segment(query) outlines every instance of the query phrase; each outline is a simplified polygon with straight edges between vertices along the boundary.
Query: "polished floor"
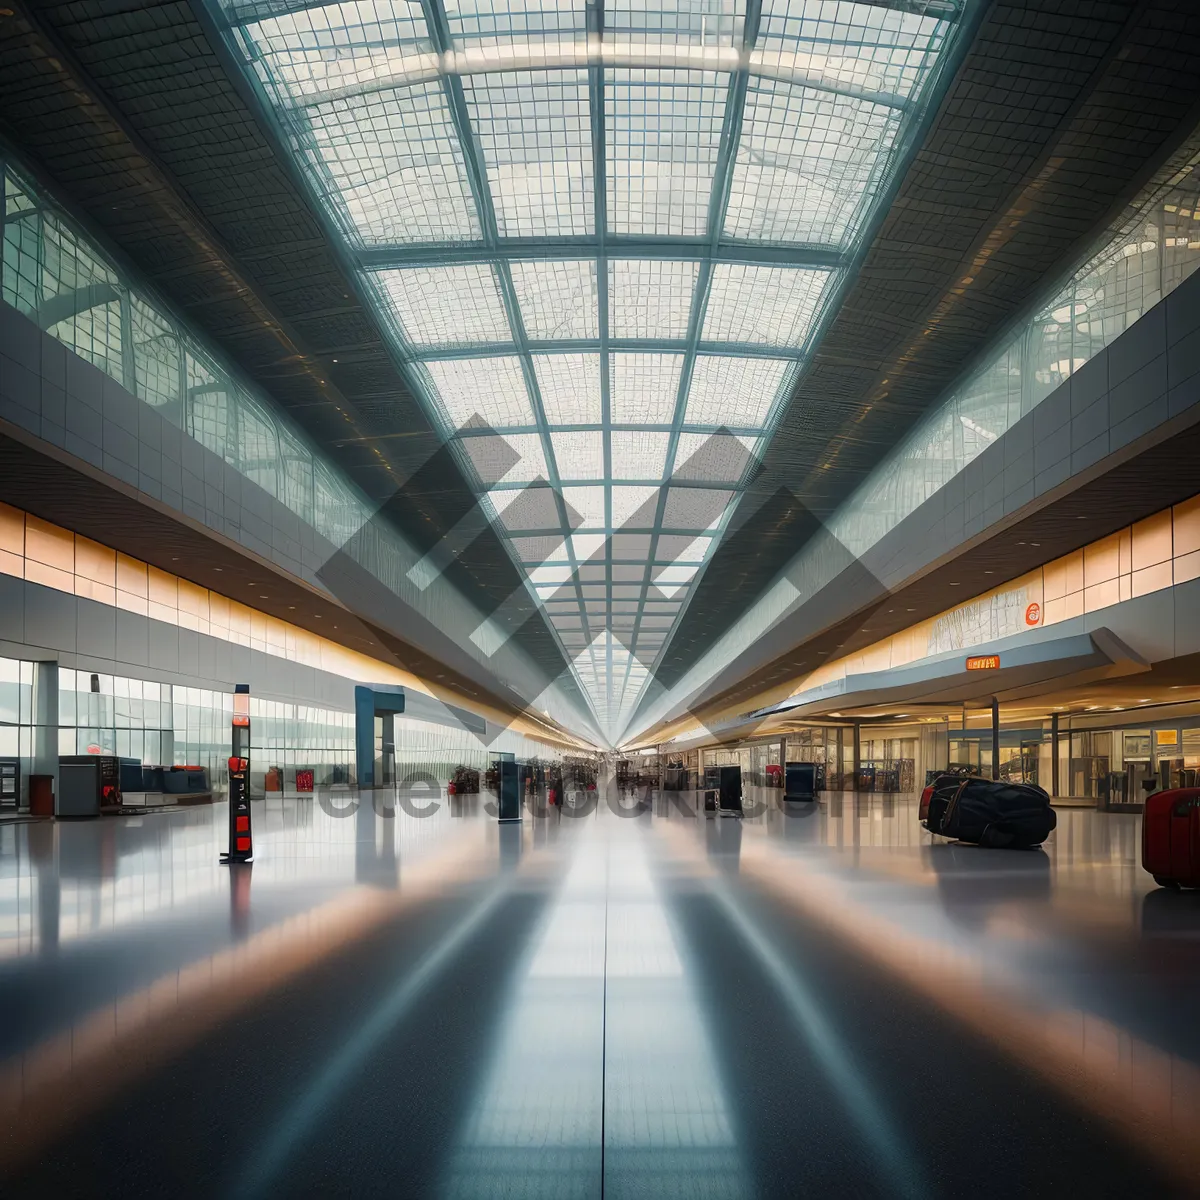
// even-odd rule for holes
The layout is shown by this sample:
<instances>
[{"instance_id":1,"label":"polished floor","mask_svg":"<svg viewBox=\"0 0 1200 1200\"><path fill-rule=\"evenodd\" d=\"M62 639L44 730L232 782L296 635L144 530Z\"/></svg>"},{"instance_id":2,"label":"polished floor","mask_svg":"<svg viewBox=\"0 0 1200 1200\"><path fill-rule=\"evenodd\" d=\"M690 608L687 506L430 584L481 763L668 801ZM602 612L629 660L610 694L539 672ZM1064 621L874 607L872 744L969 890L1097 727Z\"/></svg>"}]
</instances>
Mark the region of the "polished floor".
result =
<instances>
[{"instance_id":1,"label":"polished floor","mask_svg":"<svg viewBox=\"0 0 1200 1200\"><path fill-rule=\"evenodd\" d=\"M255 804L256 862L233 871L218 865L226 814L222 807L77 823L0 825L0 1196L90 1196L697 1197L1187 1196L1200 1193L1200 895L1159 892L1138 865L1139 817L1067 810L1046 849L1022 854L943 844L920 832L912 799L836 797L788 811L754 796L745 820L697 817L682 797L616 798L499 827L475 797L395 808L347 796Z\"/></svg>"}]
</instances>

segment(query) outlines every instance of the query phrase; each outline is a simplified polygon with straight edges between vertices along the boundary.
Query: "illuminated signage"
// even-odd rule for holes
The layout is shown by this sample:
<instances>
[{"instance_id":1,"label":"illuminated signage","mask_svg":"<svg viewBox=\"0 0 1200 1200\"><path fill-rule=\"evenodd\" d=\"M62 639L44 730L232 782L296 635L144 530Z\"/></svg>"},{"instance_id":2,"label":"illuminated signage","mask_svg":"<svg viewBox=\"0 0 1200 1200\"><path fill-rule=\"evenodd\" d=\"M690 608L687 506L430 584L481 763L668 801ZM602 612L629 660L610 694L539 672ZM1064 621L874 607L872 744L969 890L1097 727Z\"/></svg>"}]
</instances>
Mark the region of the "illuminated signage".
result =
<instances>
[{"instance_id":1,"label":"illuminated signage","mask_svg":"<svg viewBox=\"0 0 1200 1200\"><path fill-rule=\"evenodd\" d=\"M1025 622L1027 626L1037 626L1041 617L1041 606L1036 602L1032 602L1027 607L1025 613Z\"/></svg>"},{"instance_id":2,"label":"illuminated signage","mask_svg":"<svg viewBox=\"0 0 1200 1200\"><path fill-rule=\"evenodd\" d=\"M1179 743L1179 730L1155 730L1155 742L1157 746L1177 746Z\"/></svg>"},{"instance_id":3,"label":"illuminated signage","mask_svg":"<svg viewBox=\"0 0 1200 1200\"><path fill-rule=\"evenodd\" d=\"M1000 667L1000 655L983 655L981 656L971 656L966 659L966 667L967 671L997 669Z\"/></svg>"}]
</instances>

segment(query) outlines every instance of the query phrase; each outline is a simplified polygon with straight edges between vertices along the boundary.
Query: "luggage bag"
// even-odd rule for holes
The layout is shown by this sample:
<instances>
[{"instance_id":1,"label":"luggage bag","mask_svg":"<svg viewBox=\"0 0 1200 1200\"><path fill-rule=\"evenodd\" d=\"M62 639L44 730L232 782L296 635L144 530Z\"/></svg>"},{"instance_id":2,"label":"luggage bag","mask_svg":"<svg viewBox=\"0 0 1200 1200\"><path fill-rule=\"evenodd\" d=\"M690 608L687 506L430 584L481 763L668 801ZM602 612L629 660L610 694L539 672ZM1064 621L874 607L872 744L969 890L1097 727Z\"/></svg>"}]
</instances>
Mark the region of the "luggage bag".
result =
<instances>
[{"instance_id":1,"label":"luggage bag","mask_svg":"<svg viewBox=\"0 0 1200 1200\"><path fill-rule=\"evenodd\" d=\"M920 823L931 832L939 832L947 806L967 777L959 773L949 772L936 776L924 789L920 797L919 816Z\"/></svg>"},{"instance_id":2,"label":"luggage bag","mask_svg":"<svg viewBox=\"0 0 1200 1200\"><path fill-rule=\"evenodd\" d=\"M970 777L941 776L926 789L929 799L922 795L923 825L931 832L950 838L994 848L1032 848L1041 844L1056 826L1056 815L1044 790L1034 785L1009 783Z\"/></svg>"},{"instance_id":3,"label":"luggage bag","mask_svg":"<svg viewBox=\"0 0 1200 1200\"><path fill-rule=\"evenodd\" d=\"M1200 788L1169 790L1150 794L1145 801L1142 832L1142 865L1160 886L1200 888Z\"/></svg>"}]
</instances>

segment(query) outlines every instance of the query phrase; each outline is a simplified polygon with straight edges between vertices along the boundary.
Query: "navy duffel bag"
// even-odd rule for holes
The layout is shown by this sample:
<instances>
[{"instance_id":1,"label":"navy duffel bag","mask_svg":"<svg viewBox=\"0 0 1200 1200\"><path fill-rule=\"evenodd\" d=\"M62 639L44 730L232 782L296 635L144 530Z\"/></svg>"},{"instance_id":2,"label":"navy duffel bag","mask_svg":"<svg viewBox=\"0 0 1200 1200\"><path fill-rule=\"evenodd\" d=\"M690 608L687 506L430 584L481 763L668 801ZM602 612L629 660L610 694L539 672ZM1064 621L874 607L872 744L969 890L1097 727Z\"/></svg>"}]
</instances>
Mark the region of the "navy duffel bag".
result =
<instances>
[{"instance_id":1,"label":"navy duffel bag","mask_svg":"<svg viewBox=\"0 0 1200 1200\"><path fill-rule=\"evenodd\" d=\"M924 824L931 832L962 841L996 848L1030 848L1040 845L1056 826L1056 815L1044 790L1034 785L1003 782L972 777L953 781L943 776L930 790L933 794Z\"/></svg>"}]
</instances>

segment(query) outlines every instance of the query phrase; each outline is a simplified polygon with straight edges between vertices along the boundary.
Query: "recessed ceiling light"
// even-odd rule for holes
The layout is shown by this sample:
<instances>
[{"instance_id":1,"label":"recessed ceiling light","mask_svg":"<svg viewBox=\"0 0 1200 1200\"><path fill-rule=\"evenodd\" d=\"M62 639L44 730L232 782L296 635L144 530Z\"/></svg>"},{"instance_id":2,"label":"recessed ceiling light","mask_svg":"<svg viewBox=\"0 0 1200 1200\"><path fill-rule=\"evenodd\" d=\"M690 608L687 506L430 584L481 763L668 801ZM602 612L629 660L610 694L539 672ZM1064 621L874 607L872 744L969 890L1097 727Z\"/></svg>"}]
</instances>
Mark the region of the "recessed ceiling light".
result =
<instances>
[{"instance_id":1,"label":"recessed ceiling light","mask_svg":"<svg viewBox=\"0 0 1200 1200\"><path fill-rule=\"evenodd\" d=\"M260 594L260 599L268 599L268 596L264 594Z\"/></svg>"}]
</instances>

